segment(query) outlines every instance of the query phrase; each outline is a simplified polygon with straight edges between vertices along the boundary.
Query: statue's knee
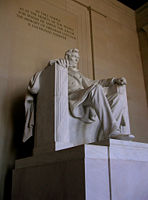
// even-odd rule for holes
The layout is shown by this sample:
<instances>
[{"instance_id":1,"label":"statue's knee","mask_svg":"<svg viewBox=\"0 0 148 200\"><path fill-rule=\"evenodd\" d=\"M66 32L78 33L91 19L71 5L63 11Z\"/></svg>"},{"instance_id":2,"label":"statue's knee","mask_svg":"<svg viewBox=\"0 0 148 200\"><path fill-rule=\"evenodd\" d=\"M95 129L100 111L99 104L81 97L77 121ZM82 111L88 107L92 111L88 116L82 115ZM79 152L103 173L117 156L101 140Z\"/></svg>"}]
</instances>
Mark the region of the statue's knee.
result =
<instances>
[{"instance_id":1,"label":"statue's knee","mask_svg":"<svg viewBox=\"0 0 148 200\"><path fill-rule=\"evenodd\" d=\"M98 84L97 83L96 87L98 90L102 90L103 89L102 85Z\"/></svg>"},{"instance_id":2,"label":"statue's knee","mask_svg":"<svg viewBox=\"0 0 148 200\"><path fill-rule=\"evenodd\" d=\"M96 90L99 92L103 92L103 87L99 84L96 85Z\"/></svg>"}]
</instances>

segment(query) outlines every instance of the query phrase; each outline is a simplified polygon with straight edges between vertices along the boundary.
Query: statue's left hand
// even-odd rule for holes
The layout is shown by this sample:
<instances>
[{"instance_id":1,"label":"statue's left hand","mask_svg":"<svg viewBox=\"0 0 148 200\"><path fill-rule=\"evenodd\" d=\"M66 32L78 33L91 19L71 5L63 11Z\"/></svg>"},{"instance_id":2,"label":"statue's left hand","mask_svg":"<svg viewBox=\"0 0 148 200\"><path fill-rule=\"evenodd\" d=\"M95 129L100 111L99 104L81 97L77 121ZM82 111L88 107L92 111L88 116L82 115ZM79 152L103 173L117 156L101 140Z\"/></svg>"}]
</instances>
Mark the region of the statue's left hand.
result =
<instances>
[{"instance_id":1,"label":"statue's left hand","mask_svg":"<svg viewBox=\"0 0 148 200\"><path fill-rule=\"evenodd\" d=\"M125 78L126 77L120 77L122 78L118 78L114 79L114 84L120 85L120 86L128 84L127 83L127 82Z\"/></svg>"}]
</instances>

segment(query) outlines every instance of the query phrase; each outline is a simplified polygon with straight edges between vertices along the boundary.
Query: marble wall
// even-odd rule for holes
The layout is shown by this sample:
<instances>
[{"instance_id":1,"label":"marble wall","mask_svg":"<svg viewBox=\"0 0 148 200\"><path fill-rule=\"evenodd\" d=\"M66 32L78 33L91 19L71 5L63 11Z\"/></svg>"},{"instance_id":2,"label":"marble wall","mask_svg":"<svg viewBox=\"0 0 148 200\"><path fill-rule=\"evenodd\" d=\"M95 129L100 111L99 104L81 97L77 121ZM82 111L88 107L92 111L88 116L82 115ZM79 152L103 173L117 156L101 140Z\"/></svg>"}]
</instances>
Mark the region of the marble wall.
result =
<instances>
[{"instance_id":1,"label":"marble wall","mask_svg":"<svg viewBox=\"0 0 148 200\"><path fill-rule=\"evenodd\" d=\"M147 130L147 116L148 109L147 111L146 97L143 78L142 64L139 49L138 37L136 31L135 20L133 11L125 13L121 12L121 14L118 10L120 8L116 8L116 12L119 12L118 15L119 18L116 21L111 15L111 13L109 17L104 11L104 16L100 15L93 11L92 14L92 26L93 30L94 50L94 57L95 79L101 79L107 77L118 77L122 76L126 77L128 85L127 88L127 95L129 108L129 112L131 127L131 131L136 137L136 141L144 142L148 141ZM125 21L122 21L123 15L127 15ZM111 8L113 9L113 5Z\"/></svg>"},{"instance_id":2,"label":"marble wall","mask_svg":"<svg viewBox=\"0 0 148 200\"><path fill-rule=\"evenodd\" d=\"M139 39L141 54L143 66L144 78L146 91L147 97L147 104L148 102L148 55L147 57L148 51L148 3L145 4L140 8L136 10L136 15L137 27Z\"/></svg>"},{"instance_id":3,"label":"marble wall","mask_svg":"<svg viewBox=\"0 0 148 200\"><path fill-rule=\"evenodd\" d=\"M88 77L98 79L115 76L126 76L128 83L128 100L132 134L136 136L136 141L148 142L147 129L148 129L147 120L147 111L145 90L143 76L138 40L136 29L135 12L115 0L62 0L32 0L28 1L18 0L0 0L0 15L1 35L0 40L1 44L0 49L0 87L1 91L0 96L0 159L3 162L0 162L0 198L2 199L4 188L4 182L6 186L10 179L9 178L8 170L13 168L16 153L20 155L19 149L23 131L24 121L24 96L27 84L33 73L45 67L49 59L59 57L63 57L63 53L67 48L75 47L80 49L81 58L79 68ZM8 182L5 175L8 175Z\"/></svg>"}]
</instances>

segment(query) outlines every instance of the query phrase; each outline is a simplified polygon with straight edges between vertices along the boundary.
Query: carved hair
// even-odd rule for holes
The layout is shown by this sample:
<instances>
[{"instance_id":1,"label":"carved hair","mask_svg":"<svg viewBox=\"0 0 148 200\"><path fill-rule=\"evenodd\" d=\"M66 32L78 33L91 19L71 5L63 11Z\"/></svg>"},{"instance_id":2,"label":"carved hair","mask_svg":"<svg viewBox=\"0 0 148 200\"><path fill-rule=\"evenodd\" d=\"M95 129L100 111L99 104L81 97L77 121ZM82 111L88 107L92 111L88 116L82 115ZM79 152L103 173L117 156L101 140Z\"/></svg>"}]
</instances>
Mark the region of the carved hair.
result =
<instances>
[{"instance_id":1,"label":"carved hair","mask_svg":"<svg viewBox=\"0 0 148 200\"><path fill-rule=\"evenodd\" d=\"M65 58L67 59L74 53L78 53L79 55L79 50L77 48L73 48L68 50L65 52Z\"/></svg>"}]
</instances>

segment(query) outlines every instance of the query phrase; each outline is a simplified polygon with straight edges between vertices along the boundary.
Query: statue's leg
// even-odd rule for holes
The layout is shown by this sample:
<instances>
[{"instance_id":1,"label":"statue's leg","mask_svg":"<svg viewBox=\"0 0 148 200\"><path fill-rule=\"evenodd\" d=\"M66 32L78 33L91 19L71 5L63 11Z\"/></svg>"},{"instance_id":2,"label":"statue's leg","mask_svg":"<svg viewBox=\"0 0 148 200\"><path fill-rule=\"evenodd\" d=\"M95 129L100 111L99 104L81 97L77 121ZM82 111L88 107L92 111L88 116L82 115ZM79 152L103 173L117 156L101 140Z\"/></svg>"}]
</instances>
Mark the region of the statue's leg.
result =
<instances>
[{"instance_id":1,"label":"statue's leg","mask_svg":"<svg viewBox=\"0 0 148 200\"><path fill-rule=\"evenodd\" d=\"M126 90L125 86L119 86L116 91L111 94L111 92L108 96L107 94L107 98L111 108L113 115L115 118L117 122L118 126L120 129L122 134L126 134L124 135L130 134L130 126L129 122L128 107L127 103Z\"/></svg>"},{"instance_id":2,"label":"statue's leg","mask_svg":"<svg viewBox=\"0 0 148 200\"><path fill-rule=\"evenodd\" d=\"M110 133L115 132L118 134L120 134L120 131L115 119L112 113L112 111L110 107L109 103L104 93L103 89L101 85L96 85L90 92L86 101L87 101L88 104L94 108L96 112L98 117L102 123L102 127L103 129L104 135L106 138L108 137Z\"/></svg>"},{"instance_id":3,"label":"statue's leg","mask_svg":"<svg viewBox=\"0 0 148 200\"><path fill-rule=\"evenodd\" d=\"M136 137L130 133L129 119L128 114L128 109L126 96L126 92L125 87L123 87L119 90L118 90L112 94L108 95L107 94L107 99L109 103L113 115L116 120L117 125L120 129L121 134L117 136L115 135L117 134L111 135L109 135L113 138L127 140L132 140Z\"/></svg>"},{"instance_id":4,"label":"statue's leg","mask_svg":"<svg viewBox=\"0 0 148 200\"><path fill-rule=\"evenodd\" d=\"M126 107L124 98L123 94L120 94L117 92L111 95L107 96L107 99L108 101L113 115L116 120L118 127L122 126L126 126L126 125L123 115L125 111L125 109Z\"/></svg>"}]
</instances>

